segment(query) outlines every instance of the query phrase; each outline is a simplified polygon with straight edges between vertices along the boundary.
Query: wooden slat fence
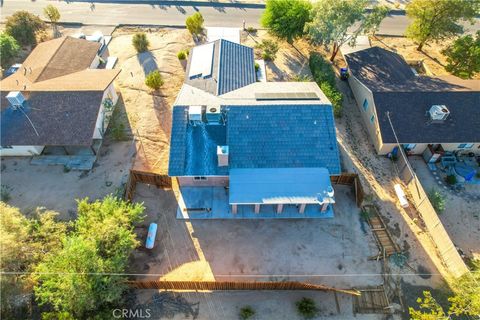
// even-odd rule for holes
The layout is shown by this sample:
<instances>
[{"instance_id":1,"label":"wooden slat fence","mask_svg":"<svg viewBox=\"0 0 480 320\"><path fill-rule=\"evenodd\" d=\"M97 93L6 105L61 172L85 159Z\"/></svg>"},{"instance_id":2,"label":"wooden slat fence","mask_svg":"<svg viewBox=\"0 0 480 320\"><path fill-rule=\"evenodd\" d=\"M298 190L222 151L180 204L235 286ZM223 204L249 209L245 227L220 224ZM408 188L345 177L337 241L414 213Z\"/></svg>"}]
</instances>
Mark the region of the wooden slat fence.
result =
<instances>
[{"instance_id":1,"label":"wooden slat fence","mask_svg":"<svg viewBox=\"0 0 480 320\"><path fill-rule=\"evenodd\" d=\"M352 186L352 188L355 194L357 207L361 207L362 201L363 203L364 194L362 186L358 174L352 173L343 173L340 175L332 176L330 177L331 181L332 184L347 185Z\"/></svg>"},{"instance_id":2,"label":"wooden slat fence","mask_svg":"<svg viewBox=\"0 0 480 320\"><path fill-rule=\"evenodd\" d=\"M153 185L160 188L172 188L172 182L171 178L167 175L163 175L151 173L142 172L131 170L130 169L130 173L125 192L125 198L129 200L133 198L137 182L138 183L143 183Z\"/></svg>"},{"instance_id":3,"label":"wooden slat fence","mask_svg":"<svg viewBox=\"0 0 480 320\"><path fill-rule=\"evenodd\" d=\"M224 281L170 281L154 280L152 281L127 281L130 287L138 289L152 289L175 290L208 290L210 291L221 290L299 290L329 291L353 295L358 295L361 293L354 289L339 289L323 285L300 282L286 281L288 282L254 282Z\"/></svg>"}]
</instances>

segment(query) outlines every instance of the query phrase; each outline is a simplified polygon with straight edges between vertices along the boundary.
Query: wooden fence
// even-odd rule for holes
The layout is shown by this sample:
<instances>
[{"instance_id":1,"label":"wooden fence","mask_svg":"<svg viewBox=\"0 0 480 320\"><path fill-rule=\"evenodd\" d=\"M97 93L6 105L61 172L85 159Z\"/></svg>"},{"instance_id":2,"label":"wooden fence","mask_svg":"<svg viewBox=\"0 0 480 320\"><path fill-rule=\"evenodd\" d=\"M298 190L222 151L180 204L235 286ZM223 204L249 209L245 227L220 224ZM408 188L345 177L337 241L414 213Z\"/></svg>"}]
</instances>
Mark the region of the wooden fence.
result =
<instances>
[{"instance_id":1,"label":"wooden fence","mask_svg":"<svg viewBox=\"0 0 480 320\"><path fill-rule=\"evenodd\" d=\"M172 188L172 182L171 178L167 175L161 175L153 173L139 172L140 171L130 170L129 178L126 186L125 193L125 198L128 200L132 200L135 192L136 184L139 183L143 183L153 185L160 188Z\"/></svg>"},{"instance_id":2,"label":"wooden fence","mask_svg":"<svg viewBox=\"0 0 480 320\"><path fill-rule=\"evenodd\" d=\"M363 190L358 174L352 173L342 173L341 175L333 176L330 177L331 181L332 184L347 185L353 186L352 187L352 188L355 194L357 207L361 207L362 201L363 203L364 194Z\"/></svg>"},{"instance_id":3,"label":"wooden fence","mask_svg":"<svg viewBox=\"0 0 480 320\"><path fill-rule=\"evenodd\" d=\"M221 290L231 291L236 290L302 290L327 291L347 294L356 296L361 294L358 290L352 289L339 289L323 285L300 282L289 281L283 282L275 282L271 281L267 282L260 282L222 281L170 281L155 280L151 281L129 281L127 282L130 287L138 289L152 289L175 290L206 290L210 291Z\"/></svg>"}]
</instances>

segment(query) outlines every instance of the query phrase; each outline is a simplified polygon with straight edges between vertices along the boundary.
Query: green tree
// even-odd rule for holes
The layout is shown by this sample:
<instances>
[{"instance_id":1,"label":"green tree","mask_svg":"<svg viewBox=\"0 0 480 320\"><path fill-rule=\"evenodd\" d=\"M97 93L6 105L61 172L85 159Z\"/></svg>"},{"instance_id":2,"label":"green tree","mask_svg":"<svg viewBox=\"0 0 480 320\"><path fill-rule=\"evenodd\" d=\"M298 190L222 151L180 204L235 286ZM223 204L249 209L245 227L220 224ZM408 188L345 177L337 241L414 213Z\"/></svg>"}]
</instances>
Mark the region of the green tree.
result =
<instances>
[{"instance_id":1,"label":"green tree","mask_svg":"<svg viewBox=\"0 0 480 320\"><path fill-rule=\"evenodd\" d=\"M480 31L477 31L476 36L468 35L458 38L448 47L441 52L447 57L447 64L445 69L455 75L465 79L472 78L476 73L480 72Z\"/></svg>"},{"instance_id":2,"label":"green tree","mask_svg":"<svg viewBox=\"0 0 480 320\"><path fill-rule=\"evenodd\" d=\"M198 35L202 33L203 27L204 19L200 12L196 12L196 13L186 18L186 26L192 35Z\"/></svg>"},{"instance_id":3,"label":"green tree","mask_svg":"<svg viewBox=\"0 0 480 320\"><path fill-rule=\"evenodd\" d=\"M61 16L59 10L54 6L50 4L43 9L43 13L46 18L53 24L55 24L59 21Z\"/></svg>"},{"instance_id":4,"label":"green tree","mask_svg":"<svg viewBox=\"0 0 480 320\"><path fill-rule=\"evenodd\" d=\"M32 45L36 44L36 33L45 29L45 23L37 16L32 14L27 11L16 11L12 16L7 18L5 29L6 33L10 35L16 39L21 45Z\"/></svg>"},{"instance_id":5,"label":"green tree","mask_svg":"<svg viewBox=\"0 0 480 320\"><path fill-rule=\"evenodd\" d=\"M306 28L310 39L314 44L333 45L332 54L329 61L333 61L342 45L346 43L354 45L359 34L367 29L371 31L378 27L382 19L380 13L383 13L382 9L375 9L367 14L365 10L370 1L367 0L320 0L313 5L312 14L312 21L306 23ZM357 26L352 30L353 25Z\"/></svg>"},{"instance_id":6,"label":"green tree","mask_svg":"<svg viewBox=\"0 0 480 320\"><path fill-rule=\"evenodd\" d=\"M305 0L267 0L265 10L261 18L261 25L269 29L274 35L287 40L290 44L294 39L303 35L305 25L310 19L310 12L312 7L310 2Z\"/></svg>"},{"instance_id":7,"label":"green tree","mask_svg":"<svg viewBox=\"0 0 480 320\"><path fill-rule=\"evenodd\" d=\"M50 255L37 266L35 279L36 283L34 289L36 298L39 304L47 306L54 310L43 315L45 318L58 319L75 319L92 318L110 310L112 306L121 303L123 294L127 288L125 284L126 276L118 275L125 272L130 254L139 243L133 230L133 224L142 220L144 207L140 204L131 204L109 195L102 200L91 202L85 199L78 202L78 218L75 223L72 231L63 242L63 247L54 255Z\"/></svg>"},{"instance_id":8,"label":"green tree","mask_svg":"<svg viewBox=\"0 0 480 320\"><path fill-rule=\"evenodd\" d=\"M463 32L463 26L458 23L462 21L468 21L473 24L475 16L479 14L480 6L480 0L412 0L406 7L406 15L413 20L406 30L406 36L418 43L417 50L421 51L424 45L429 42L443 40L459 34Z\"/></svg>"},{"instance_id":9,"label":"green tree","mask_svg":"<svg viewBox=\"0 0 480 320\"><path fill-rule=\"evenodd\" d=\"M2 32L1 34L0 32L0 55L1 59L0 60L2 67L5 67L9 65L12 60L16 57L20 49L20 48L16 40L11 36L7 34Z\"/></svg>"},{"instance_id":10,"label":"green tree","mask_svg":"<svg viewBox=\"0 0 480 320\"><path fill-rule=\"evenodd\" d=\"M371 34L373 37L375 34L379 29L379 27L381 23L388 14L389 12L389 8L385 6L376 6L374 7L373 7L370 13L366 16L363 29L364 29L363 32L367 34Z\"/></svg>"},{"instance_id":11,"label":"green tree","mask_svg":"<svg viewBox=\"0 0 480 320\"><path fill-rule=\"evenodd\" d=\"M261 41L261 43L257 45L257 49L258 48L262 50L262 57L264 60L271 61L275 60L277 52L278 52L279 48L278 44L273 40L267 39Z\"/></svg>"},{"instance_id":12,"label":"green tree","mask_svg":"<svg viewBox=\"0 0 480 320\"><path fill-rule=\"evenodd\" d=\"M145 83L148 87L154 90L158 90L164 83L164 81L159 71L157 70L155 70L151 72L146 76Z\"/></svg>"},{"instance_id":13,"label":"green tree","mask_svg":"<svg viewBox=\"0 0 480 320\"><path fill-rule=\"evenodd\" d=\"M143 32L139 32L134 35L132 39L132 44L138 53L144 52L148 50L149 42L149 41L146 34Z\"/></svg>"}]
</instances>

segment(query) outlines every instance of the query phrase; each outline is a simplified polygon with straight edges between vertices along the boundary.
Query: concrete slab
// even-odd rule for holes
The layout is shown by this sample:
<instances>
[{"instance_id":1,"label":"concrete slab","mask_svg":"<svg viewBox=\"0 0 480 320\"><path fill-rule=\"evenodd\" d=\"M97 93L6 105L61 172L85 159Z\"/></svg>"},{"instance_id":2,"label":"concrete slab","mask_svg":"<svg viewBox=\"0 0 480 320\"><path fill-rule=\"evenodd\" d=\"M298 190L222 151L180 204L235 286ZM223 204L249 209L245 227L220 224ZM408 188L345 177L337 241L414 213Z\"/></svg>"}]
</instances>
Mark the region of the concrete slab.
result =
<instances>
[{"instance_id":1,"label":"concrete slab","mask_svg":"<svg viewBox=\"0 0 480 320\"><path fill-rule=\"evenodd\" d=\"M254 205L239 205L237 214L233 214L229 205L229 197L228 190L223 187L181 187L181 196L183 200L178 203L185 203L185 206L181 205L178 206L176 215L178 219L274 219L303 219L307 218L314 219L334 218L333 208L330 206L326 212L320 212L318 205L307 205L303 214L298 213L298 208L294 205L284 205L283 212L279 214L276 211L276 207L272 205L262 205L259 213L254 213Z\"/></svg>"}]
</instances>

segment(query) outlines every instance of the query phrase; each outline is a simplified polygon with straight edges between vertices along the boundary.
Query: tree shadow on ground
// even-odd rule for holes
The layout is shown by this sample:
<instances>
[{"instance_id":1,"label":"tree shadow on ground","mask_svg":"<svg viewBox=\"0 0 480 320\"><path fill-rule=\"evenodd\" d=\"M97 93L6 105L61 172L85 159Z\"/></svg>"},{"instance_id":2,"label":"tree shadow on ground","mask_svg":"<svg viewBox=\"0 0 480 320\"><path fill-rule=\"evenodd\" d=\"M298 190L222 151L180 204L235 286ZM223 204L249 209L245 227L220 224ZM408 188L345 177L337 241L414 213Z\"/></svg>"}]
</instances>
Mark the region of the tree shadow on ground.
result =
<instances>
[{"instance_id":1,"label":"tree shadow on ground","mask_svg":"<svg viewBox=\"0 0 480 320\"><path fill-rule=\"evenodd\" d=\"M137 55L137 59L139 63L142 67L144 74L147 75L153 71L158 69L158 67L156 59L154 55L149 51L145 51L138 54Z\"/></svg>"}]
</instances>

